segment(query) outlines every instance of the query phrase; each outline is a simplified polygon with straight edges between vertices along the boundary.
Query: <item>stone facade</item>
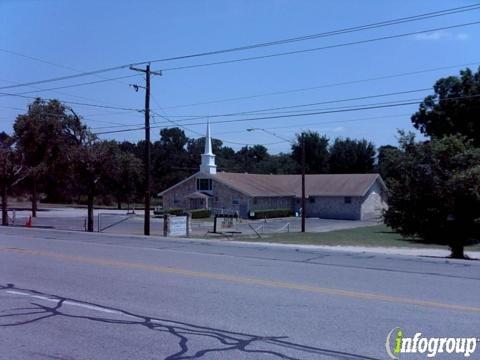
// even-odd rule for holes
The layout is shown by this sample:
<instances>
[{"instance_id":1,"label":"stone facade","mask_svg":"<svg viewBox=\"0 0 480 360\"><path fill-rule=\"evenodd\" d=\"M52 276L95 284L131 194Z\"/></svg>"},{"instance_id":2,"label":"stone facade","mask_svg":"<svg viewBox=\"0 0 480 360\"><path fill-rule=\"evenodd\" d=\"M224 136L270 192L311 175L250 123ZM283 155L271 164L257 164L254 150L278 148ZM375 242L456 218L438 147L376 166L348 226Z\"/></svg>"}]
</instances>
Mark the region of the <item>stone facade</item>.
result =
<instances>
[{"instance_id":1,"label":"stone facade","mask_svg":"<svg viewBox=\"0 0 480 360\"><path fill-rule=\"evenodd\" d=\"M363 197L346 197L342 196L328 197L310 196L306 201L306 213L308 217L314 217L334 219L357 220L368 220L379 219L383 210L387 207L385 194L380 183L377 180ZM295 211L300 210L301 204L297 199L295 206Z\"/></svg>"},{"instance_id":2,"label":"stone facade","mask_svg":"<svg viewBox=\"0 0 480 360\"><path fill-rule=\"evenodd\" d=\"M218 210L236 211L243 217L248 216L250 198L242 193L235 190L212 178L212 191L201 191L212 196L206 204L206 199L189 199L187 196L197 191L197 178L211 178L200 174L197 174L176 185L163 193L162 200L164 209L175 208L180 208L189 210L203 208L208 208Z\"/></svg>"},{"instance_id":3,"label":"stone facade","mask_svg":"<svg viewBox=\"0 0 480 360\"><path fill-rule=\"evenodd\" d=\"M384 209L387 209L388 205L387 204L386 194L382 187L377 180L375 183L369 190L362 200L361 207L361 219L364 220L376 219L380 219L381 216Z\"/></svg>"},{"instance_id":4,"label":"stone facade","mask_svg":"<svg viewBox=\"0 0 480 360\"><path fill-rule=\"evenodd\" d=\"M263 197L251 197L215 179L215 176L210 176L202 173L198 173L163 192L163 208L182 208L188 210L203 208L208 208L220 212L224 211L237 213L242 217L248 217L250 211L265 209L290 209L294 212L299 212L301 205L301 200L293 196ZM306 213L308 217L314 217L351 220L367 220L379 218L386 207L386 195L378 179L363 197L325 196L311 196L306 199ZM212 179L212 189L205 191L197 190L197 179ZM196 198L192 199L187 196L198 191L210 195L208 199Z\"/></svg>"},{"instance_id":5,"label":"stone facade","mask_svg":"<svg viewBox=\"0 0 480 360\"><path fill-rule=\"evenodd\" d=\"M361 204L362 198L358 197L348 197L338 196L326 197L310 196L306 201L306 215L309 217L317 217L321 218L334 219L357 220L361 219Z\"/></svg>"},{"instance_id":6,"label":"stone facade","mask_svg":"<svg viewBox=\"0 0 480 360\"><path fill-rule=\"evenodd\" d=\"M163 203L163 207L166 209L177 208L190 209L190 199L187 199L186 196L196 191L196 178L197 177L193 176L181 182L176 185L165 192L162 197Z\"/></svg>"},{"instance_id":7,"label":"stone facade","mask_svg":"<svg viewBox=\"0 0 480 360\"><path fill-rule=\"evenodd\" d=\"M256 197L251 200L250 206L250 210L276 209L289 209L294 211L295 207L295 200L293 196L289 197Z\"/></svg>"}]
</instances>

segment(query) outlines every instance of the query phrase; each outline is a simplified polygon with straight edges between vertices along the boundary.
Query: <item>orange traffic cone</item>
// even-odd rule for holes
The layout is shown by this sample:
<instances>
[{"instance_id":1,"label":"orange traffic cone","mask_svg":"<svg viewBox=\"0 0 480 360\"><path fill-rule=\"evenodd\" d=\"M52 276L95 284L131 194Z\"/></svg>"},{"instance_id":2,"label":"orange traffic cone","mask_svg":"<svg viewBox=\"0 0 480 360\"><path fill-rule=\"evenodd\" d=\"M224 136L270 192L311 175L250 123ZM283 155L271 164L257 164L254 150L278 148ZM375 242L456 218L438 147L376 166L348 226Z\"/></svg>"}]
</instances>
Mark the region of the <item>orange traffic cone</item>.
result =
<instances>
[{"instance_id":1,"label":"orange traffic cone","mask_svg":"<svg viewBox=\"0 0 480 360\"><path fill-rule=\"evenodd\" d=\"M25 227L31 228L32 226L32 218L30 215L29 217L26 223L25 222Z\"/></svg>"}]
</instances>

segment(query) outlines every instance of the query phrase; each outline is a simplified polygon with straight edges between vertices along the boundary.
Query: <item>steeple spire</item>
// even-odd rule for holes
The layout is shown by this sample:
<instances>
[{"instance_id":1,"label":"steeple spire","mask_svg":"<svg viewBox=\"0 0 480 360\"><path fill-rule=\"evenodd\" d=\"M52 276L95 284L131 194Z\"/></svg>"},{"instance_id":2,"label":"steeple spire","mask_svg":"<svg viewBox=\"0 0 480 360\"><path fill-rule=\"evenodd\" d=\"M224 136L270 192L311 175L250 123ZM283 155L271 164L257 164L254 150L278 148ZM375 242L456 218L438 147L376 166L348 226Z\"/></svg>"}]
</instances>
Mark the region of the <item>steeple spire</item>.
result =
<instances>
[{"instance_id":1,"label":"steeple spire","mask_svg":"<svg viewBox=\"0 0 480 360\"><path fill-rule=\"evenodd\" d=\"M201 159L200 171L204 173L211 174L216 174L216 170L215 157L212 150L212 144L210 132L210 125L208 120L207 122L207 126L205 140L205 145L204 154L202 154Z\"/></svg>"},{"instance_id":2,"label":"steeple spire","mask_svg":"<svg viewBox=\"0 0 480 360\"><path fill-rule=\"evenodd\" d=\"M204 154L209 155L213 155L212 148L212 144L210 134L210 127L209 120L207 120L207 126L205 142L205 147Z\"/></svg>"}]
</instances>

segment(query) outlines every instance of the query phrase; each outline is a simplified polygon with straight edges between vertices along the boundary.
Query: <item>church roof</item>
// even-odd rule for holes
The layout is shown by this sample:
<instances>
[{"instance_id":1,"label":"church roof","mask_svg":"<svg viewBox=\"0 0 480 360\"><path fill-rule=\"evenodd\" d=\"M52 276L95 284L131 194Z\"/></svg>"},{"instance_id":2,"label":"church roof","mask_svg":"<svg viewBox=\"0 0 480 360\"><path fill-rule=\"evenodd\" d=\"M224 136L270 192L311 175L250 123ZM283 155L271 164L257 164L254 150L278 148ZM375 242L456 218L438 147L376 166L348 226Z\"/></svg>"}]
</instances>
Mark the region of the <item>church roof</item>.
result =
<instances>
[{"instance_id":1,"label":"church roof","mask_svg":"<svg viewBox=\"0 0 480 360\"><path fill-rule=\"evenodd\" d=\"M213 196L197 191L194 192L185 196L185 198L196 199L207 199Z\"/></svg>"},{"instance_id":2,"label":"church roof","mask_svg":"<svg viewBox=\"0 0 480 360\"><path fill-rule=\"evenodd\" d=\"M219 172L211 177L249 196L258 197L301 196L301 175L271 175L257 174L239 173ZM306 187L306 196L361 196L365 195L372 185L379 179L382 187L386 188L379 174L308 174L305 181Z\"/></svg>"},{"instance_id":3,"label":"church roof","mask_svg":"<svg viewBox=\"0 0 480 360\"><path fill-rule=\"evenodd\" d=\"M235 190L252 197L285 197L292 196L301 197L301 175L274 175L242 173L220 172L213 174L198 172L182 181L158 194L160 196L173 189L184 182L196 176L207 177L214 179ZM375 182L378 180L383 189L386 189L384 182L379 174L308 174L306 177L306 196L349 196L353 197L364 196ZM193 197L196 192L189 195Z\"/></svg>"}]
</instances>

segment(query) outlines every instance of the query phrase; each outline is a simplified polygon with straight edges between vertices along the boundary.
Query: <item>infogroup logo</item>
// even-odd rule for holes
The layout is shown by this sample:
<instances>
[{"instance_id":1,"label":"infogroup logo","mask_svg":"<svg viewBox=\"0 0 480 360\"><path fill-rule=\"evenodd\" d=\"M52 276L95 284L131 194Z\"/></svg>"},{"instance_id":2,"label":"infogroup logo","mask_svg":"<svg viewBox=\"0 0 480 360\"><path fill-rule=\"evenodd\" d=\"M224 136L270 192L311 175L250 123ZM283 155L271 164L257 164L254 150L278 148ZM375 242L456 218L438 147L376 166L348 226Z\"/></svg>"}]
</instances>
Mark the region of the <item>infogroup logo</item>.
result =
<instances>
[{"instance_id":1,"label":"infogroup logo","mask_svg":"<svg viewBox=\"0 0 480 360\"><path fill-rule=\"evenodd\" d=\"M464 357L468 358L475 352L477 345L480 340L474 337L468 338L446 338L430 337L432 338L422 337L422 332L418 332L412 337L406 337L404 331L397 327L388 332L385 345L387 353L394 360L399 359L400 354L407 353L425 354L429 358L434 358L438 353L457 354L463 354Z\"/></svg>"}]
</instances>

